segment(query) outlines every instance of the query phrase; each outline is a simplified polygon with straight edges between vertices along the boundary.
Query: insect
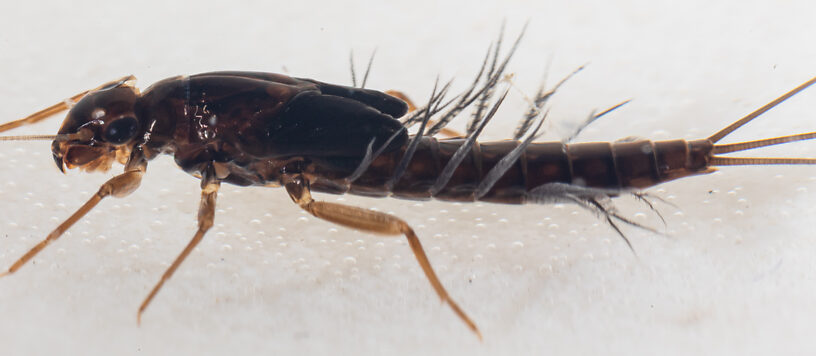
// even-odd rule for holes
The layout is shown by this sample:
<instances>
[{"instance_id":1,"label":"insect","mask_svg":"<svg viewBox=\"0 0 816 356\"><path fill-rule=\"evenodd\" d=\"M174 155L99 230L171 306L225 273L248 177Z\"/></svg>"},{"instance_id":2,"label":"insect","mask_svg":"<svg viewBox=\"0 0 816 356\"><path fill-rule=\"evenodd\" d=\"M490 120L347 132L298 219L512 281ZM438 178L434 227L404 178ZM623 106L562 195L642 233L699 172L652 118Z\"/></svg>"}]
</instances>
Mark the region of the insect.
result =
<instances>
[{"instance_id":1,"label":"insect","mask_svg":"<svg viewBox=\"0 0 816 356\"><path fill-rule=\"evenodd\" d=\"M500 41L490 48L477 77L464 93L447 100L448 84L435 88L426 105L410 113L407 102L379 91L261 72L215 72L164 79L140 93L131 75L85 91L25 118L0 125L0 132L43 120L65 110L70 110L56 135L10 136L2 140L51 140L54 161L60 170L77 168L87 172L108 171L115 161L124 165L124 172L106 181L86 203L10 266L1 276L13 274L95 207L105 197L124 197L137 189L150 160L161 154L171 154L180 168L201 180L201 197L198 214L198 228L190 242L167 269L139 307L137 321L165 283L213 225L217 193L221 183L249 186L283 187L295 203L315 217L348 227L376 234L405 236L416 259L436 293L472 331L481 337L477 326L449 295L435 273L417 235L409 224L395 216L352 206L313 200L310 192L470 202L479 201L508 204L570 202L601 215L629 245L616 222L642 227L615 212L608 199L679 178L712 172L720 165L816 164L816 158L727 158L720 154L816 138L816 132L730 144L717 144L722 138L816 82L816 76L709 137L695 140L597 142L593 143L535 142L546 114L541 109L556 89L538 92L513 141L477 142L479 135L498 110L507 93L492 99L517 42L506 56L499 60ZM466 136L446 139L433 137L454 117L469 107L475 111ZM408 126L420 124L415 134L408 134ZM616 108L589 117L588 123Z\"/></svg>"}]
</instances>

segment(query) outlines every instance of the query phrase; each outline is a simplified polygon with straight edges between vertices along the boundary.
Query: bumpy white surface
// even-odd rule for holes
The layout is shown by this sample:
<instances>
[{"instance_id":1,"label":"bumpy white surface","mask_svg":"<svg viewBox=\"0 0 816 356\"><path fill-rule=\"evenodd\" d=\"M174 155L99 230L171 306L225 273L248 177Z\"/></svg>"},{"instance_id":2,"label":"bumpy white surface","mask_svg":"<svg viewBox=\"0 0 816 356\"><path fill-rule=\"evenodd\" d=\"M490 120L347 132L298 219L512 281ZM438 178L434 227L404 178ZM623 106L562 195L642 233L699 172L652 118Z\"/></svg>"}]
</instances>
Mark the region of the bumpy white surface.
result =
<instances>
[{"instance_id":1,"label":"bumpy white surface","mask_svg":"<svg viewBox=\"0 0 816 356\"><path fill-rule=\"evenodd\" d=\"M224 187L219 197L216 226L160 293L137 326L135 317L138 304L194 233L199 184L164 158L152 162L141 189L126 199L108 200L16 274L0 280L0 348L3 355L42 354L621 354L757 354L813 352L816 286L814 223L816 191L815 167L727 168L716 174L670 183L648 190L678 207L658 204L666 219L667 237L625 227L636 249L636 258L607 226L573 206L514 206L401 201L329 196L319 197L394 213L415 226L443 283L481 328L486 340L480 343L435 296L403 240L357 233L307 217L278 189ZM97 84L133 72L143 87L168 76L225 69L273 71L347 84L347 56L353 48L361 65L375 47L378 52L369 87L401 90L422 101L436 78L456 77L460 89L470 79L504 18L511 38L529 18L529 31L510 67L518 87L532 94L550 59L550 84L583 63L592 63L553 99L552 130L581 121L589 112L633 97L635 101L589 128L579 140L613 140L631 135L656 139L704 137L816 74L812 2L617 1L596 3L500 1L482 3L414 1L395 6L376 2L256 2L249 5L200 0L189 4L142 0L123 7L112 2L75 1L38 4L11 1L0 6L0 118L6 122ZM53 167L47 142L0 144L0 266L8 266L89 197L107 177L73 172L64 177ZM816 95L812 89L728 138L732 141L816 130L813 112ZM488 139L507 138L525 104L515 93L483 136ZM622 198L619 207L639 223L663 226L642 204ZM60 118L15 133L52 133ZM787 147L792 154L816 156L813 143Z\"/></svg>"}]
</instances>

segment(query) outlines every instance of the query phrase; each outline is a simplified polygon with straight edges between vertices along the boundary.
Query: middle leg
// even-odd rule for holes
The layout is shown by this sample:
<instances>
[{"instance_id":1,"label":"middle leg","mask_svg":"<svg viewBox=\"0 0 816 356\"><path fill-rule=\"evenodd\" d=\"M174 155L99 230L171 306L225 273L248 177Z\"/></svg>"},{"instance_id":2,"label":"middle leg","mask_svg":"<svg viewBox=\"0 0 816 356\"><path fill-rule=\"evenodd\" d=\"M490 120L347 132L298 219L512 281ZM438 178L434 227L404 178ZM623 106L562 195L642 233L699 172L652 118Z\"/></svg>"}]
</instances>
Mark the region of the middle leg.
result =
<instances>
[{"instance_id":1,"label":"middle leg","mask_svg":"<svg viewBox=\"0 0 816 356\"><path fill-rule=\"evenodd\" d=\"M202 192L198 215L198 229L193 238L171 265L164 273L161 278L141 304L137 314L137 323L140 323L141 315L164 284L173 274L180 265L203 238L204 234L213 226L217 193L220 186L220 182L207 178L215 175L213 174L204 174L202 178Z\"/></svg>"}]
</instances>

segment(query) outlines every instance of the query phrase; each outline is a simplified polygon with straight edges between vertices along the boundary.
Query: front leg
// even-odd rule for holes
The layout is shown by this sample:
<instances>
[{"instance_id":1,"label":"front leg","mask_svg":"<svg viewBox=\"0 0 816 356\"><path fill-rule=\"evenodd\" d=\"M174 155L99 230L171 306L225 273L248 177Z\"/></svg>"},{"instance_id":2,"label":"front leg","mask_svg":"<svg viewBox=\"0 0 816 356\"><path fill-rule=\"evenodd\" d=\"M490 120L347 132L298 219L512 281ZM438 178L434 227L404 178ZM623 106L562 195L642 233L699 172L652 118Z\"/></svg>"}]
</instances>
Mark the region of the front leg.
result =
<instances>
[{"instance_id":1,"label":"front leg","mask_svg":"<svg viewBox=\"0 0 816 356\"><path fill-rule=\"evenodd\" d=\"M59 238L66 231L83 217L90 211L103 199L109 196L120 197L127 196L138 188L146 168L146 164L139 164L112 178L103 184L96 193L81 207L55 229L43 240L21 257L5 272L0 272L0 277L12 274L41 251L48 245Z\"/></svg>"},{"instance_id":2,"label":"front leg","mask_svg":"<svg viewBox=\"0 0 816 356\"><path fill-rule=\"evenodd\" d=\"M303 176L299 175L286 175L282 177L282 182L293 201L315 217L348 227L368 232L386 235L405 235L414 254L427 278L443 302L448 304L452 309L481 340L481 335L476 325L451 298L436 275L424 250L418 238L412 228L402 220L392 215L351 206L326 202L319 202L312 199L307 181Z\"/></svg>"}]
</instances>

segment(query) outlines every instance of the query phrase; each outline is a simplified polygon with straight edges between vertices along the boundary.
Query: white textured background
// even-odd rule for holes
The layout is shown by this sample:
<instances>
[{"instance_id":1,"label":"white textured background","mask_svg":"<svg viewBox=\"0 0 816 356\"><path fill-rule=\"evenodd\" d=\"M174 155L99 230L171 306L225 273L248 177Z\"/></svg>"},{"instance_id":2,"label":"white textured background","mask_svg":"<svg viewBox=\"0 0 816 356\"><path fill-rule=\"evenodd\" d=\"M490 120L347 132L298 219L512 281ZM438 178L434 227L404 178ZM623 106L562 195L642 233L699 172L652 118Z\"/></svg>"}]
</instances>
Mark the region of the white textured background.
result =
<instances>
[{"instance_id":1,"label":"white textured background","mask_svg":"<svg viewBox=\"0 0 816 356\"><path fill-rule=\"evenodd\" d=\"M155 299L137 328L135 317L138 304L194 233L199 185L165 157L152 162L140 191L125 199L109 199L15 275L0 280L0 354L106 354L729 354L814 353L816 321L815 235L816 167L725 168L717 174L669 183L648 191L679 207L657 204L667 219L667 237L625 228L639 255L635 258L611 229L573 206L513 206L341 198L346 203L392 212L415 226L445 286L482 329L485 339L481 344L433 293L403 239L374 236L335 227L307 216L279 189L222 187L215 227ZM516 35L525 19L532 23L510 68L520 89L533 93L551 57L550 83L587 61L591 65L562 89L552 102L552 132L583 120L589 112L634 97L633 102L589 128L579 140L613 140L631 135L655 139L704 137L816 74L815 7L810 1L531 1L457 2L411 1L392 6L381 2L256 2L199 1L183 4L167 1L98 2L74 0L49 3L6 1L0 7L0 117L3 122L21 117L82 90L133 72L143 87L168 76L226 69L271 71L348 84L347 56L353 48L361 66L372 49L378 50L370 87L403 90L419 101L427 97L436 76L457 78L460 88L469 81L504 18L508 23L508 38ZM63 177L52 164L48 142L0 144L0 266L8 266L87 199L107 177L72 172ZM728 138L732 141L816 130L816 94L812 88ZM483 136L487 139L507 138L525 104L515 93ZM623 198L618 206L636 221L663 228L645 206ZM15 133L54 133L61 119L56 119ZM813 143L787 146L791 155L816 156Z\"/></svg>"}]
</instances>

